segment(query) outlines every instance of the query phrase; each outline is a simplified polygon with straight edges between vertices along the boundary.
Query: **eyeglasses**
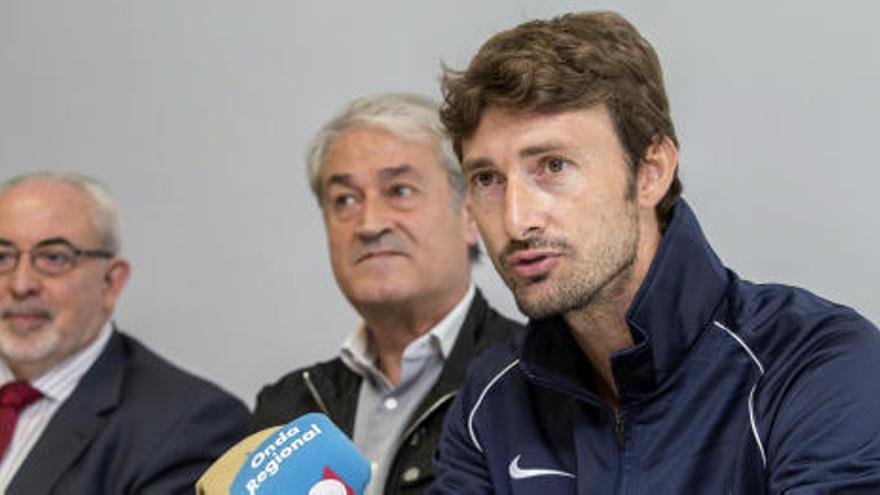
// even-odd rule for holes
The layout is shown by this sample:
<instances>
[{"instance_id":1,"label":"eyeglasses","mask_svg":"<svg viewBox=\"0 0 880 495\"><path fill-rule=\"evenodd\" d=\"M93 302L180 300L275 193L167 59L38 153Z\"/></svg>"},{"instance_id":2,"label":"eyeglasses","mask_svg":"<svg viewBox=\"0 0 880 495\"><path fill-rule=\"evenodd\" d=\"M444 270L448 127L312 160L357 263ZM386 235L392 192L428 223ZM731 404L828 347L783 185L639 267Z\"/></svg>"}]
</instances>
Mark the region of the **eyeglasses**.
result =
<instances>
[{"instance_id":1,"label":"eyeglasses","mask_svg":"<svg viewBox=\"0 0 880 495\"><path fill-rule=\"evenodd\" d=\"M0 241L0 276L13 272L16 268L23 253L28 254L32 267L41 274L51 276L60 275L75 269L81 257L112 259L114 254L105 250L90 250L80 249L63 239L50 239L41 242L29 250L21 250L12 244Z\"/></svg>"}]
</instances>

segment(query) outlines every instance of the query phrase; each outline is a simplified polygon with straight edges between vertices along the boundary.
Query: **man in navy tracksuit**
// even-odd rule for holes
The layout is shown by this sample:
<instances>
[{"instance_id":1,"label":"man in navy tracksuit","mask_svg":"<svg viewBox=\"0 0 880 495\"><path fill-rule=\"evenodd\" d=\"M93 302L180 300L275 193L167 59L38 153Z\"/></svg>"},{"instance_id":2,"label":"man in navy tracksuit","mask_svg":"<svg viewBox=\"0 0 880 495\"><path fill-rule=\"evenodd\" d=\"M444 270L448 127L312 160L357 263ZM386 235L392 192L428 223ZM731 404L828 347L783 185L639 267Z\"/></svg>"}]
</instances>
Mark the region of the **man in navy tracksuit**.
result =
<instances>
[{"instance_id":1,"label":"man in navy tracksuit","mask_svg":"<svg viewBox=\"0 0 880 495\"><path fill-rule=\"evenodd\" d=\"M708 244L691 209L682 198L677 172L677 143L656 53L631 24L614 13L591 13L530 22L495 36L482 47L465 72L449 72L445 78L443 119L454 140L469 187L469 205L496 268L514 294L520 309L531 318L525 333L474 363L467 383L452 406L435 460L438 477L432 493L648 493L653 494L880 493L880 332L854 311L793 287L750 284L726 269Z\"/></svg>"}]
</instances>

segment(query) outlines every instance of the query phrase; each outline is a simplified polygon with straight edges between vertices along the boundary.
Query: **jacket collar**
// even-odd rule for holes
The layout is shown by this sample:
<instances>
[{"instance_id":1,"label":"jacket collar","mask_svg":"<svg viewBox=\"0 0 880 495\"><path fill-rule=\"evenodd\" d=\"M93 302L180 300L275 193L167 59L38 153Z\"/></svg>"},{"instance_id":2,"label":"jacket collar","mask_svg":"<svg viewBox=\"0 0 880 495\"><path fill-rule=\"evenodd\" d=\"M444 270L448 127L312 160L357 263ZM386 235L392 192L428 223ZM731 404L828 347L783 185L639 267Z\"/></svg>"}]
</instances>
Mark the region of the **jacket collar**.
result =
<instances>
[{"instance_id":1,"label":"jacket collar","mask_svg":"<svg viewBox=\"0 0 880 495\"><path fill-rule=\"evenodd\" d=\"M718 309L729 284L730 276L708 243L693 212L684 200L680 199L674 208L672 218L666 230L647 274L627 311L627 318L635 345L611 355L611 364L620 396L624 400L651 393L675 370ZM593 390L593 371L561 317L530 322L521 351L521 366L528 377L538 384L570 393L581 394L584 389Z\"/></svg>"}]
</instances>

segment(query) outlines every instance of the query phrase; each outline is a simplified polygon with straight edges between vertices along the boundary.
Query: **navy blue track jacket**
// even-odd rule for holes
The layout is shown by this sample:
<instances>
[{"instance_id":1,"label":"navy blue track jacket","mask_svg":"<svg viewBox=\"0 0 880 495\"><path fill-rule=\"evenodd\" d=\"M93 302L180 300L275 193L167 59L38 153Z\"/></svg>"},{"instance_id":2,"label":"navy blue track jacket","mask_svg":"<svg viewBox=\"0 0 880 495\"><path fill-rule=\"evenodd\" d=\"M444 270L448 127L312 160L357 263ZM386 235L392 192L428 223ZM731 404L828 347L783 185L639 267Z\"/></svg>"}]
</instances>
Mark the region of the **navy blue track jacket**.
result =
<instances>
[{"instance_id":1,"label":"navy blue track jacket","mask_svg":"<svg viewBox=\"0 0 880 495\"><path fill-rule=\"evenodd\" d=\"M744 281L725 268L706 241L690 208L680 199L650 269L627 314L635 345L612 355L612 367L620 399L617 414L595 394L595 374L561 317L531 322L525 332L508 344L494 348L471 365L469 378L451 408L435 461L438 478L429 493L562 494L880 494L880 332L853 310L822 299L802 289L778 285L759 285Z\"/></svg>"}]
</instances>

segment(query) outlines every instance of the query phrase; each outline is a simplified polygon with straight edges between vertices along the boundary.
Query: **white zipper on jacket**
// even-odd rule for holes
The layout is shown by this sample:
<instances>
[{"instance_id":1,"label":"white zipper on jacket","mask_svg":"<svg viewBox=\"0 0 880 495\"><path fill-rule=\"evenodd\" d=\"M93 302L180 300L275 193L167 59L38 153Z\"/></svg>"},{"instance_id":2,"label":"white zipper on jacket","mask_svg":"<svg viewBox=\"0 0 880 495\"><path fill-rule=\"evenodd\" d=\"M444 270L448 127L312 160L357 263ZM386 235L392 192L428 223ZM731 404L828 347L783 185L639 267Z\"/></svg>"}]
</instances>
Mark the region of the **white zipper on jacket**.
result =
<instances>
[{"instance_id":1,"label":"white zipper on jacket","mask_svg":"<svg viewBox=\"0 0 880 495\"><path fill-rule=\"evenodd\" d=\"M301 375L312 397L323 412L325 414L330 418L330 412L311 380L309 371L305 370Z\"/></svg>"}]
</instances>

